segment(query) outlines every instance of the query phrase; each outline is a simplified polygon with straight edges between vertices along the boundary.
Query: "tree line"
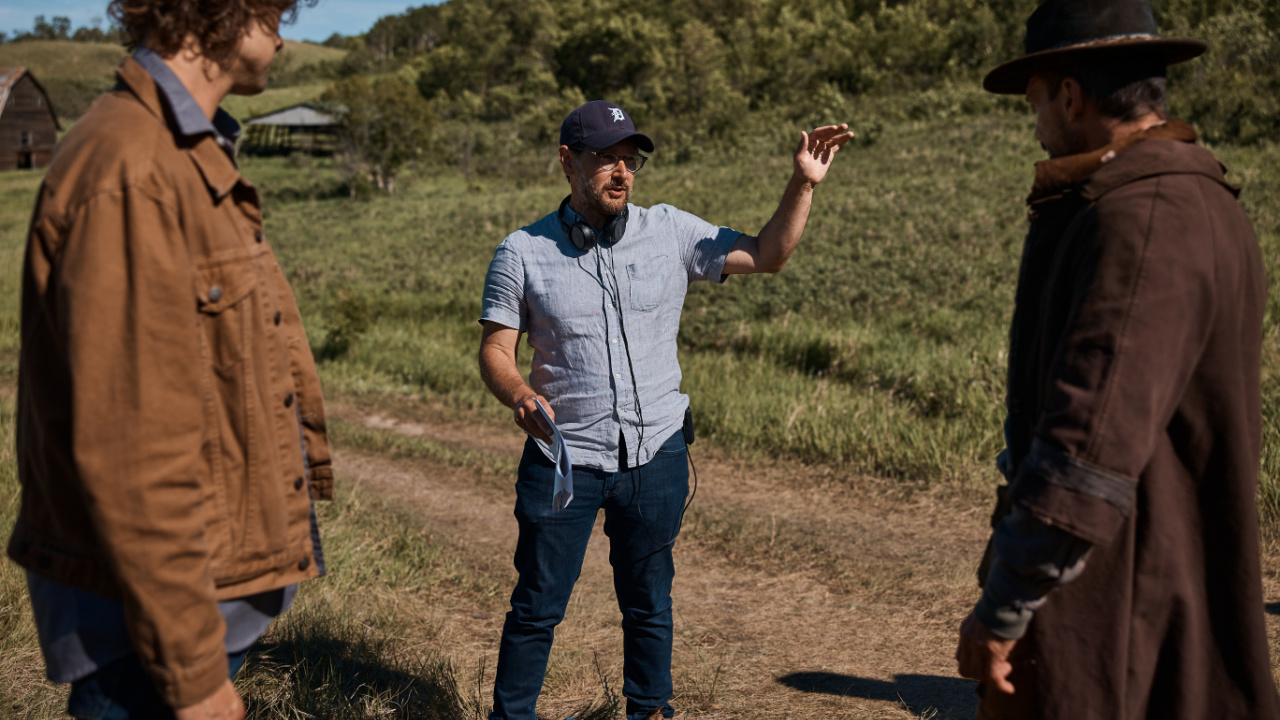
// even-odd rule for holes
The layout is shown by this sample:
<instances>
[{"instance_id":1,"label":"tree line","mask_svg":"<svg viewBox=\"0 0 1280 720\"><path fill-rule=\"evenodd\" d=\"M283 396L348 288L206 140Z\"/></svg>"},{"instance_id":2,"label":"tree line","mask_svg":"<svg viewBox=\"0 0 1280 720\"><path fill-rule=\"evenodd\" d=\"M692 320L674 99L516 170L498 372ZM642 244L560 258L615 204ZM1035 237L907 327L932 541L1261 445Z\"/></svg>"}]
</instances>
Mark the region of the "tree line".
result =
<instances>
[{"instance_id":1,"label":"tree line","mask_svg":"<svg viewBox=\"0 0 1280 720\"><path fill-rule=\"evenodd\" d=\"M708 147L750 136L756 142L784 141L775 126L850 120L865 141L873 141L882 125L909 119L1021 110L1021 100L985 96L977 84L994 65L1021 54L1025 22L1038 0L451 0L381 18L365 35L326 41L350 50L342 65L311 69L341 78L326 96L337 110L377 97L394 98L383 110L358 112L363 137L377 136L367 126L382 118L402 136L411 110L430 131L436 149L471 172L478 166L500 171L520 149L552 143L566 111L588 99L606 98L623 105L663 146L666 160L694 159ZM1154 0L1161 33L1206 39L1212 49L1205 59L1171 69L1172 113L1196 124L1209 142L1257 143L1276 137L1280 126L1280 6L1274 0ZM383 75L380 91L358 76L372 72ZM415 89L423 102L404 102L407 88ZM394 166L379 170L384 180L394 175Z\"/></svg>"},{"instance_id":2,"label":"tree line","mask_svg":"<svg viewBox=\"0 0 1280 720\"><path fill-rule=\"evenodd\" d=\"M528 150L553 144L561 118L580 102L603 97L621 104L662 144L666 161L682 161L740 146L743 137L772 148L790 141L789 126L850 120L864 142L872 142L883 125L914 119L1021 110L1020 100L987 96L977 87L983 72L1021 53L1025 21L1038 0L453 0L381 18L364 35L331 37L323 44L348 50L343 60L276 69L272 83L333 82L324 99L345 121L353 166L368 167L378 187L393 187L398 167L429 154L458 164L468 173L507 172ZM1194 123L1209 142L1258 143L1280 134L1280 4L1272 0L1153 0L1163 34L1197 37L1210 43L1209 56L1171 70L1173 113ZM8 38L10 42L32 39L118 40L118 32L99 23L73 30L68 18L40 16L31 30ZM408 150L384 145L408 140L418 143Z\"/></svg>"},{"instance_id":3,"label":"tree line","mask_svg":"<svg viewBox=\"0 0 1280 720\"><path fill-rule=\"evenodd\" d=\"M67 16L54 16L48 20L44 14L35 16L32 28L28 30L0 31L0 43L36 40L68 40L80 42L117 43L122 42L122 36L113 22L105 27L102 17L96 17L91 20L89 25L81 26L72 30L72 21Z\"/></svg>"}]
</instances>

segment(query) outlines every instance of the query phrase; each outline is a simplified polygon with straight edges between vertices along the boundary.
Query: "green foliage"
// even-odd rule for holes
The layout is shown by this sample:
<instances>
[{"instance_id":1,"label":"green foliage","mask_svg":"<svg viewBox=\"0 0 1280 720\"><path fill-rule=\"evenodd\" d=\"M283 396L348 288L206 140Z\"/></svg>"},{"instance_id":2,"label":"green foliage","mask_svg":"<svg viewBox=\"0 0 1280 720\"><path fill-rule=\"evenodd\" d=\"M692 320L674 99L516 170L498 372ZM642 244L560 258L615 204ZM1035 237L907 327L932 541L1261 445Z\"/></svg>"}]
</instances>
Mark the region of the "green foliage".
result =
<instances>
[{"instance_id":1,"label":"green foliage","mask_svg":"<svg viewBox=\"0 0 1280 720\"><path fill-rule=\"evenodd\" d=\"M1025 22L1037 0L903 0L896 2L792 0L751 0L676 2L536 0L453 0L381 19L365 37L370 57L382 62L396 59L441 116L464 123L499 123L524 146L553 143L564 98L609 98L624 106L678 161L695 161L705 150L736 134L756 132L778 119L843 121L868 100L920 98L919 92L952 95L963 86L976 88L981 75L998 63L1021 54ZM1174 0L1157 7L1165 33L1204 37L1214 49L1208 58L1175 71L1175 109L1200 126L1210 140L1256 142L1274 134L1280 117L1276 36L1280 13L1269 0L1230 3L1211 0ZM461 138L452 129L436 139L452 159L468 171L507 146ZM944 108L945 113L979 114L1009 108L1010 102L976 101Z\"/></svg>"},{"instance_id":2,"label":"green foliage","mask_svg":"<svg viewBox=\"0 0 1280 720\"><path fill-rule=\"evenodd\" d=\"M1280 128L1280 24L1260 8L1249 8L1256 3L1244 2L1230 10L1209 16L1196 29L1196 34L1209 43L1210 50L1203 60L1174 69L1172 73L1172 108L1176 114L1192 119L1208 141L1254 143L1276 138Z\"/></svg>"},{"instance_id":3,"label":"green foliage","mask_svg":"<svg viewBox=\"0 0 1280 720\"><path fill-rule=\"evenodd\" d=\"M371 83L359 76L336 82L320 98L339 119L344 147L343 160L347 168L352 197L358 194L358 178L367 177L380 191L395 192L397 174L406 163L421 156L422 149L428 144L431 127L435 119L431 108L413 86L397 76L376 79Z\"/></svg>"},{"instance_id":4,"label":"green foliage","mask_svg":"<svg viewBox=\"0 0 1280 720\"><path fill-rule=\"evenodd\" d=\"M11 42L23 42L47 40L68 40L85 43L108 43L117 44L121 43L121 32L113 23L105 31L102 26L103 22L101 17L93 18L90 25L77 28L73 31L70 18L63 16L55 16L47 20L44 14L39 14L34 17L32 29L28 31L17 31L10 37L5 33L0 33L0 44L7 40Z\"/></svg>"},{"instance_id":5,"label":"green foliage","mask_svg":"<svg viewBox=\"0 0 1280 720\"><path fill-rule=\"evenodd\" d=\"M359 338L367 331L370 321L370 311L368 301L366 297L353 291L349 288L344 287L337 290L330 310L326 313L329 329L323 345L318 349L317 356L321 359L333 359L344 355Z\"/></svg>"},{"instance_id":6,"label":"green foliage","mask_svg":"<svg viewBox=\"0 0 1280 720\"><path fill-rule=\"evenodd\" d=\"M32 32L26 37L35 40L65 40L70 38L71 22L69 18L64 16L54 16L51 21L47 21L44 15L35 15Z\"/></svg>"}]
</instances>

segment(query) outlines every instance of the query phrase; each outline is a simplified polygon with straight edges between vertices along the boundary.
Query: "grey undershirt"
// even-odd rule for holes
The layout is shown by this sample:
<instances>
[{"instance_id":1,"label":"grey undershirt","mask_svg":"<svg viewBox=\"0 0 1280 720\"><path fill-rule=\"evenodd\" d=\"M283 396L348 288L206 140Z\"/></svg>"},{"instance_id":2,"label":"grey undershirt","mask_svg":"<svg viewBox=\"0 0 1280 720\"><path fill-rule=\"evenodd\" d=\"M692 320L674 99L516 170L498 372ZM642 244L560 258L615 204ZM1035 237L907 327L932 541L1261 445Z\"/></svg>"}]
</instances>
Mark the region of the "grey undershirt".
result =
<instances>
[{"instance_id":1,"label":"grey undershirt","mask_svg":"<svg viewBox=\"0 0 1280 720\"><path fill-rule=\"evenodd\" d=\"M996 635L1009 639L1022 638L1034 615L1054 589L1073 580L1083 572L1091 544L1063 530L1041 522L1016 503L1011 513L998 524L993 533L994 555L982 596L974 610L978 619ZM1007 449L997 459L997 465L1008 481L1012 482L1015 468L1009 467Z\"/></svg>"}]
</instances>

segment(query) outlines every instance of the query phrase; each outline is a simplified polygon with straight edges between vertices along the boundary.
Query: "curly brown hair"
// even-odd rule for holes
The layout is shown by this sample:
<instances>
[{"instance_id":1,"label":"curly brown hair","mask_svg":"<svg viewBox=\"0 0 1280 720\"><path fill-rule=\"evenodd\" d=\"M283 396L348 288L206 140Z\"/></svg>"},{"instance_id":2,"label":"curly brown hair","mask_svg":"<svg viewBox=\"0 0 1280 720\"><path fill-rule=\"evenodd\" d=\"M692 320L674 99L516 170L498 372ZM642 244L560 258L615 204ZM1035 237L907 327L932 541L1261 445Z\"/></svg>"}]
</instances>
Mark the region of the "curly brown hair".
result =
<instances>
[{"instance_id":1,"label":"curly brown hair","mask_svg":"<svg viewBox=\"0 0 1280 720\"><path fill-rule=\"evenodd\" d=\"M143 44L164 57L169 57L181 50L188 36L194 38L204 56L226 67L251 21L257 20L270 30L277 31L279 24L292 22L299 5L313 6L318 0L111 0L108 9L109 16L122 28L128 47L132 50Z\"/></svg>"}]
</instances>

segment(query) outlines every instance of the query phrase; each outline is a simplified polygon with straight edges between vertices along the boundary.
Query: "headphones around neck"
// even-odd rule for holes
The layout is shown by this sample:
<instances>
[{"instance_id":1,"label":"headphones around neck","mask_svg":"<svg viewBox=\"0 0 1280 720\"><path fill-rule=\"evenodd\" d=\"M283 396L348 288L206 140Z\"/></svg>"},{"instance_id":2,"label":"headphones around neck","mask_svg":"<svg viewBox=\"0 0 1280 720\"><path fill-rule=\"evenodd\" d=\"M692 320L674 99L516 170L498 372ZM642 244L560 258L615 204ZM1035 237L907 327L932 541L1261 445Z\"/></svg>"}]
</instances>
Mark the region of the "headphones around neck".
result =
<instances>
[{"instance_id":1,"label":"headphones around neck","mask_svg":"<svg viewBox=\"0 0 1280 720\"><path fill-rule=\"evenodd\" d=\"M567 196L560 205L558 212L558 217L562 227L575 247L582 252L588 251L597 244L612 245L622 239L626 229L629 208L617 215L611 216L606 222L602 232L598 238L596 231L592 226L579 216L571 226L565 219L564 212L572 196Z\"/></svg>"}]
</instances>

